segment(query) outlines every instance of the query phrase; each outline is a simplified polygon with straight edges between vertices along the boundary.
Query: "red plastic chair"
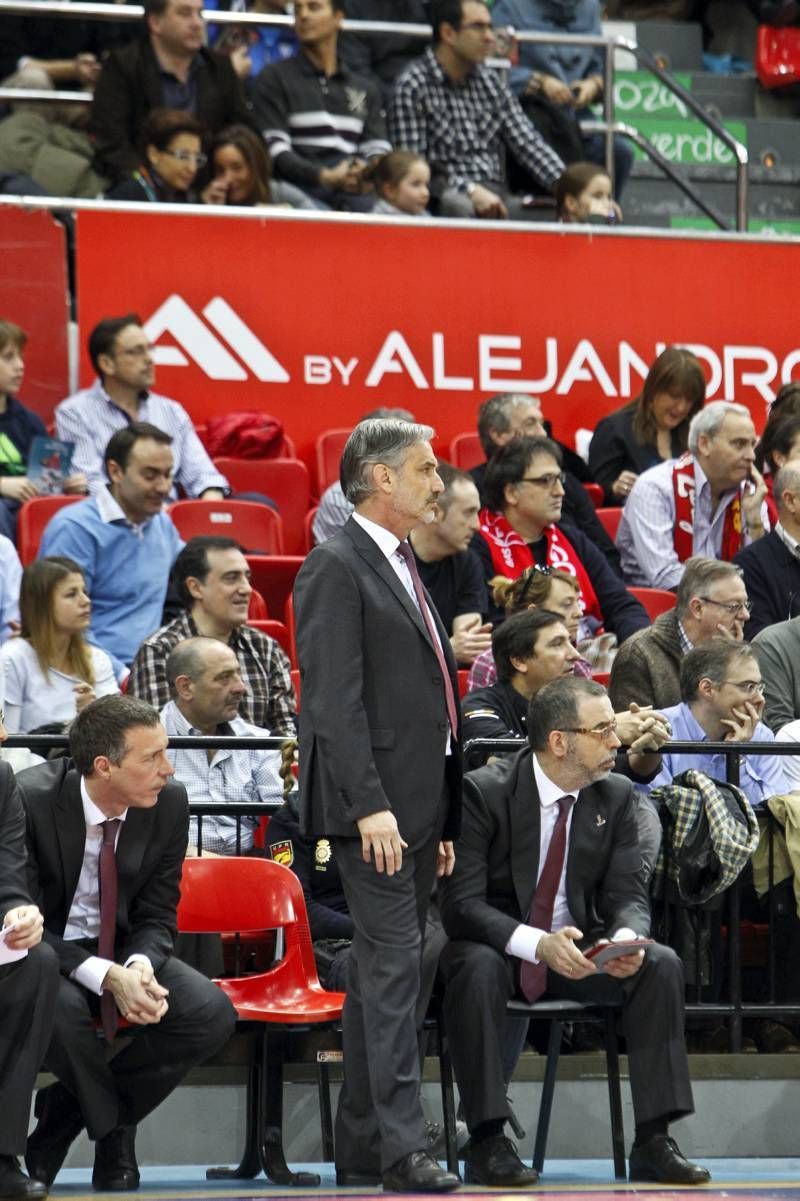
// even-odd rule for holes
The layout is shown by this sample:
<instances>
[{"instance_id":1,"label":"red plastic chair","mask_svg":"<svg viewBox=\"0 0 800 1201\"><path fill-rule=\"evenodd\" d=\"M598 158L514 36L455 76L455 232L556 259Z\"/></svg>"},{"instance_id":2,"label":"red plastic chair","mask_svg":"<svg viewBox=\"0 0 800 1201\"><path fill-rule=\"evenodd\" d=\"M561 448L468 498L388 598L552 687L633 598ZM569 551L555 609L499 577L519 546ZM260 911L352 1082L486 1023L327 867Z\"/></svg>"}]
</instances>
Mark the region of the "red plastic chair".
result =
<instances>
[{"instance_id":1,"label":"red plastic chair","mask_svg":"<svg viewBox=\"0 0 800 1201\"><path fill-rule=\"evenodd\" d=\"M451 441L449 449L449 460L452 465L464 471L468 471L484 462L486 458L477 433L467 432L458 435Z\"/></svg>"},{"instance_id":2,"label":"red plastic chair","mask_svg":"<svg viewBox=\"0 0 800 1201\"><path fill-rule=\"evenodd\" d=\"M260 631L276 641L286 653L293 668L296 667L296 659L290 633L283 621L272 619L252 619L248 617L247 625Z\"/></svg>"},{"instance_id":3,"label":"red plastic chair","mask_svg":"<svg viewBox=\"0 0 800 1201\"><path fill-rule=\"evenodd\" d=\"M279 555L283 553L283 531L281 517L276 511L268 506L256 503L230 500L179 500L169 507L169 515L182 537L187 541L195 536L206 535L228 536L237 540L244 547L258 553Z\"/></svg>"},{"instance_id":4,"label":"red plastic chair","mask_svg":"<svg viewBox=\"0 0 800 1201\"><path fill-rule=\"evenodd\" d=\"M284 551L290 554L303 554L306 550L306 544L304 523L311 502L309 472L304 462L296 459L282 458L249 460L223 457L214 459L214 465L226 476L235 492L244 493L260 492L274 500L279 509L283 527Z\"/></svg>"},{"instance_id":5,"label":"red plastic chair","mask_svg":"<svg viewBox=\"0 0 800 1201\"><path fill-rule=\"evenodd\" d=\"M607 688L610 680L610 672L592 672L592 680L602 685Z\"/></svg>"},{"instance_id":6,"label":"red plastic chair","mask_svg":"<svg viewBox=\"0 0 800 1201\"><path fill-rule=\"evenodd\" d=\"M591 499L595 509L599 509L603 507L605 495L602 486L593 482L583 483L583 487Z\"/></svg>"},{"instance_id":7,"label":"red plastic chair","mask_svg":"<svg viewBox=\"0 0 800 1201\"><path fill-rule=\"evenodd\" d=\"M251 579L253 587L257 588L264 598L269 613L278 617L285 614L287 600L291 594L295 578L304 560L304 556L272 555L253 555L248 554L246 558L251 571ZM291 624L284 616L287 626L291 629Z\"/></svg>"},{"instance_id":8,"label":"red plastic chair","mask_svg":"<svg viewBox=\"0 0 800 1201\"><path fill-rule=\"evenodd\" d=\"M319 506L314 506L307 512L304 523L304 550L306 554L316 545L313 532L313 523L318 511Z\"/></svg>"},{"instance_id":9,"label":"red plastic chair","mask_svg":"<svg viewBox=\"0 0 800 1201\"><path fill-rule=\"evenodd\" d=\"M18 512L17 533L17 548L22 565L26 566L36 558L44 529L56 512L67 505L86 499L80 495L58 495L37 497L22 504Z\"/></svg>"},{"instance_id":10,"label":"red plastic chair","mask_svg":"<svg viewBox=\"0 0 800 1201\"><path fill-rule=\"evenodd\" d=\"M623 511L622 507L601 507L596 510L596 515L599 520L613 541L615 541Z\"/></svg>"},{"instance_id":11,"label":"red plastic chair","mask_svg":"<svg viewBox=\"0 0 800 1201\"><path fill-rule=\"evenodd\" d=\"M267 606L261 593L256 589L252 589L250 596L248 611L248 623L265 620L269 617Z\"/></svg>"},{"instance_id":12,"label":"red plastic chair","mask_svg":"<svg viewBox=\"0 0 800 1201\"><path fill-rule=\"evenodd\" d=\"M352 431L352 427L336 427L322 432L317 438L315 444L315 459L316 463L318 496L320 496L330 484L339 479L339 467L342 451L349 436Z\"/></svg>"},{"instance_id":13,"label":"red plastic chair","mask_svg":"<svg viewBox=\"0 0 800 1201\"><path fill-rule=\"evenodd\" d=\"M468 683L469 669L458 669L458 684L459 698L463 698L468 691Z\"/></svg>"},{"instance_id":14,"label":"red plastic chair","mask_svg":"<svg viewBox=\"0 0 800 1201\"><path fill-rule=\"evenodd\" d=\"M318 978L302 888L293 871L273 861L259 858L185 859L177 917L180 933L243 933L282 929L285 942L284 957L267 971L253 975L215 981L235 1006L240 1025L255 1034L248 1076L245 1149L239 1166L233 1169L209 1169L208 1179L253 1179L261 1169L274 1184L316 1188L321 1181L317 1174L291 1171L286 1163L282 1140L284 1040L286 1033L340 1021L345 994L324 991Z\"/></svg>"},{"instance_id":15,"label":"red plastic chair","mask_svg":"<svg viewBox=\"0 0 800 1201\"><path fill-rule=\"evenodd\" d=\"M643 605L651 621L661 614L672 610L676 604L676 595L668 590L656 588L629 587L627 591Z\"/></svg>"},{"instance_id":16,"label":"red plastic chair","mask_svg":"<svg viewBox=\"0 0 800 1201\"><path fill-rule=\"evenodd\" d=\"M800 29L795 26L775 27L761 24L757 31L755 58L755 69L760 83L767 89L785 88L800 81Z\"/></svg>"}]
</instances>

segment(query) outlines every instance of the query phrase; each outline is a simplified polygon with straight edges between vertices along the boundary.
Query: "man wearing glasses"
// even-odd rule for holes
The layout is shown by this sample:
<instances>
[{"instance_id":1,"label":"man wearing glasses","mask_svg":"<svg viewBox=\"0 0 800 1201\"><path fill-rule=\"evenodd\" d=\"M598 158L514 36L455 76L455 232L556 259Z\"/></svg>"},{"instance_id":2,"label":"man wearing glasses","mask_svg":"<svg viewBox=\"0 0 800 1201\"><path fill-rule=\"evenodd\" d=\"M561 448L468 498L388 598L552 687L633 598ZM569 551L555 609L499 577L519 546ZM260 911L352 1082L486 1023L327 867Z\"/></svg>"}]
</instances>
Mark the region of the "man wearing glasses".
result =
<instances>
[{"instance_id":1,"label":"man wearing glasses","mask_svg":"<svg viewBox=\"0 0 800 1201\"><path fill-rule=\"evenodd\" d=\"M774 529L739 553L733 561L741 567L749 595L753 603L751 616L746 628L748 641L770 625L784 622L800 615L800 460L794 459L785 463L775 475L773 493L779 519Z\"/></svg>"},{"instance_id":2,"label":"man wearing glasses","mask_svg":"<svg viewBox=\"0 0 800 1201\"><path fill-rule=\"evenodd\" d=\"M611 703L600 684L568 676L545 686L531 702L528 717L528 746L510 761L481 768L465 777L462 833L454 872L443 886L443 921L450 940L440 962L446 983L445 1016L457 1081L471 1138L466 1162L467 1180L489 1187L523 1187L536 1184L537 1172L524 1166L502 1129L509 1114L503 1070L503 1036L506 1005L511 998L587 1001L621 1000L637 1134L630 1157L630 1179L685 1185L705 1184L710 1178L708 1170L685 1159L668 1133L668 1123L694 1111L684 1039L683 973L673 950L655 944L609 961L602 972L582 952L599 942L649 936L650 918L637 835L634 792L630 783L612 773L619 743Z\"/></svg>"}]
</instances>

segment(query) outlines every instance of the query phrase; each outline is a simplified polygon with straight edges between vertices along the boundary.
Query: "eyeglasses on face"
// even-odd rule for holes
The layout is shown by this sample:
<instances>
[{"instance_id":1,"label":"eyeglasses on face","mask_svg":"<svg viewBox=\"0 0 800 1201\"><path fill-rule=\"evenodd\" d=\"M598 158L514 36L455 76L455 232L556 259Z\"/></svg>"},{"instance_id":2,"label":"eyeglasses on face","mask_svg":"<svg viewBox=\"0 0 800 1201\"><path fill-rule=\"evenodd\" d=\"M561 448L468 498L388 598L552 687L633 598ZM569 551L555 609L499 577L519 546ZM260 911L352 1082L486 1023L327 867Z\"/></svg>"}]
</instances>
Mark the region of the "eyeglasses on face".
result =
<instances>
[{"instance_id":1,"label":"eyeglasses on face","mask_svg":"<svg viewBox=\"0 0 800 1201\"><path fill-rule=\"evenodd\" d=\"M698 599L724 609L729 615L733 616L742 611L746 612L749 615L752 611L752 603L748 600L741 601L721 602L705 596L699 596Z\"/></svg>"},{"instance_id":2,"label":"eyeglasses on face","mask_svg":"<svg viewBox=\"0 0 800 1201\"><path fill-rule=\"evenodd\" d=\"M719 684L728 684L747 694L748 696L759 695L764 696L765 688L763 681L756 681L748 680L744 681L722 680Z\"/></svg>"},{"instance_id":3,"label":"eyeglasses on face","mask_svg":"<svg viewBox=\"0 0 800 1201\"><path fill-rule=\"evenodd\" d=\"M163 152L177 161L183 163L189 163L199 168L204 167L208 160L206 155L201 152L196 153L188 150L180 149L182 150L167 150Z\"/></svg>"},{"instance_id":4,"label":"eyeglasses on face","mask_svg":"<svg viewBox=\"0 0 800 1201\"><path fill-rule=\"evenodd\" d=\"M529 483L547 489L552 489L557 483L563 485L566 478L566 474L562 471L557 473L550 473L537 477L523 477L517 482L524 483Z\"/></svg>"},{"instance_id":5,"label":"eyeglasses on face","mask_svg":"<svg viewBox=\"0 0 800 1201\"><path fill-rule=\"evenodd\" d=\"M569 728L565 728L562 732L587 735L594 738L598 741L608 741L616 735L617 727L617 722L616 719L604 725L592 728L581 727Z\"/></svg>"}]
</instances>

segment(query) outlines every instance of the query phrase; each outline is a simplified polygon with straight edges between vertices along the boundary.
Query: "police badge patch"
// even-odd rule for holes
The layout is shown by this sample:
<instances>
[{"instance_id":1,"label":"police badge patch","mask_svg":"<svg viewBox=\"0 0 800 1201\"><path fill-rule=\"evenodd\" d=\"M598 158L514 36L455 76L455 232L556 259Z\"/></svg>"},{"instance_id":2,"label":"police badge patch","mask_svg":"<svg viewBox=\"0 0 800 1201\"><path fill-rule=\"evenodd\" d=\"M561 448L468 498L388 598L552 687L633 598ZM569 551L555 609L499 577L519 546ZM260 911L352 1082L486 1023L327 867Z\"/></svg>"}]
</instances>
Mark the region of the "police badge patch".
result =
<instances>
[{"instance_id":1,"label":"police badge patch","mask_svg":"<svg viewBox=\"0 0 800 1201\"><path fill-rule=\"evenodd\" d=\"M272 860L290 868L293 863L293 845L291 840L283 840L270 845L269 848Z\"/></svg>"},{"instance_id":2,"label":"police badge patch","mask_svg":"<svg viewBox=\"0 0 800 1201\"><path fill-rule=\"evenodd\" d=\"M314 856L315 860L315 865L318 870L324 870L332 857L332 851L329 840L325 838L319 838L316 843Z\"/></svg>"}]
</instances>

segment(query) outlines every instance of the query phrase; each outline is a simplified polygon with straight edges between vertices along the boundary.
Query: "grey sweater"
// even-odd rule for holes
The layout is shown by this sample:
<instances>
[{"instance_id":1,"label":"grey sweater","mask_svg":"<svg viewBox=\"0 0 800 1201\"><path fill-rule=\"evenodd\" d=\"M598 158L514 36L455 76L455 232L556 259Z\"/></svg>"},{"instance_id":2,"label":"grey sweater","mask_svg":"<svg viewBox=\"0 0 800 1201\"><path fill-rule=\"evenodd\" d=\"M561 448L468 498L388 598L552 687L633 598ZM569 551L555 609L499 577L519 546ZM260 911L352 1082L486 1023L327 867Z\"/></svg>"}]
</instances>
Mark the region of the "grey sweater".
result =
<instances>
[{"instance_id":1,"label":"grey sweater","mask_svg":"<svg viewBox=\"0 0 800 1201\"><path fill-rule=\"evenodd\" d=\"M677 614L674 609L658 616L650 627L635 633L623 642L617 651L612 667L609 684L609 694L615 713L626 709L631 701L644 705L652 704L657 710L680 703L679 671L682 654Z\"/></svg>"},{"instance_id":2,"label":"grey sweater","mask_svg":"<svg viewBox=\"0 0 800 1201\"><path fill-rule=\"evenodd\" d=\"M787 723L800 716L800 617L770 625L755 637L752 644L758 659L765 688L765 707L763 720L775 733Z\"/></svg>"}]
</instances>

